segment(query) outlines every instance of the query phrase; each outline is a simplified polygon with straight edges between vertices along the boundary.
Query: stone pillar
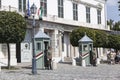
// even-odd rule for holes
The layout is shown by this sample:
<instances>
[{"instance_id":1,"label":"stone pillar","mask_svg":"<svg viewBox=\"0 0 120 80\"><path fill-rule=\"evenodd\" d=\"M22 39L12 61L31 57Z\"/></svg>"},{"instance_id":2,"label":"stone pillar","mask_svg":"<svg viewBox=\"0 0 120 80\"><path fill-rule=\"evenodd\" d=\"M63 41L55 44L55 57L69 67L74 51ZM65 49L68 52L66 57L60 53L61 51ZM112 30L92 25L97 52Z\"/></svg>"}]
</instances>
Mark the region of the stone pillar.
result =
<instances>
[{"instance_id":1,"label":"stone pillar","mask_svg":"<svg viewBox=\"0 0 120 80\"><path fill-rule=\"evenodd\" d=\"M16 52L16 44L9 44L10 46L10 51L11 57L10 55L11 59L11 65L17 65Z\"/></svg>"},{"instance_id":2,"label":"stone pillar","mask_svg":"<svg viewBox=\"0 0 120 80\"><path fill-rule=\"evenodd\" d=\"M75 66L76 66L76 61L73 57L72 59L72 65Z\"/></svg>"},{"instance_id":3,"label":"stone pillar","mask_svg":"<svg viewBox=\"0 0 120 80\"><path fill-rule=\"evenodd\" d=\"M53 39L54 43L54 51L55 57L58 57L59 56L58 51L58 30L55 30L54 33L54 41Z\"/></svg>"},{"instance_id":4,"label":"stone pillar","mask_svg":"<svg viewBox=\"0 0 120 80\"><path fill-rule=\"evenodd\" d=\"M1 71L1 63L0 65L0 73Z\"/></svg>"},{"instance_id":5,"label":"stone pillar","mask_svg":"<svg viewBox=\"0 0 120 80\"><path fill-rule=\"evenodd\" d=\"M86 67L86 63L85 60L82 60L82 67Z\"/></svg>"},{"instance_id":6,"label":"stone pillar","mask_svg":"<svg viewBox=\"0 0 120 80\"><path fill-rule=\"evenodd\" d=\"M70 45L70 53L72 58L76 57L74 55L74 50L72 45Z\"/></svg>"},{"instance_id":7,"label":"stone pillar","mask_svg":"<svg viewBox=\"0 0 120 80\"><path fill-rule=\"evenodd\" d=\"M79 48L77 47L75 47L75 57L79 57Z\"/></svg>"},{"instance_id":8,"label":"stone pillar","mask_svg":"<svg viewBox=\"0 0 120 80\"><path fill-rule=\"evenodd\" d=\"M0 50L1 52L1 48L2 48L0 43Z\"/></svg>"},{"instance_id":9,"label":"stone pillar","mask_svg":"<svg viewBox=\"0 0 120 80\"><path fill-rule=\"evenodd\" d=\"M2 58L2 53L1 48L2 48L0 43L0 58ZM1 70L1 62L0 64L0 72Z\"/></svg>"},{"instance_id":10,"label":"stone pillar","mask_svg":"<svg viewBox=\"0 0 120 80\"><path fill-rule=\"evenodd\" d=\"M4 58L4 54L2 52L2 44L0 44L0 58Z\"/></svg>"},{"instance_id":11,"label":"stone pillar","mask_svg":"<svg viewBox=\"0 0 120 80\"><path fill-rule=\"evenodd\" d=\"M52 65L53 70L57 69L57 63L58 62L54 61L53 60Z\"/></svg>"},{"instance_id":12,"label":"stone pillar","mask_svg":"<svg viewBox=\"0 0 120 80\"><path fill-rule=\"evenodd\" d=\"M62 57L62 39L61 38L62 36L59 32L60 35L58 36L59 44L58 42L59 46L58 44L59 48L59 57L63 58Z\"/></svg>"}]
</instances>

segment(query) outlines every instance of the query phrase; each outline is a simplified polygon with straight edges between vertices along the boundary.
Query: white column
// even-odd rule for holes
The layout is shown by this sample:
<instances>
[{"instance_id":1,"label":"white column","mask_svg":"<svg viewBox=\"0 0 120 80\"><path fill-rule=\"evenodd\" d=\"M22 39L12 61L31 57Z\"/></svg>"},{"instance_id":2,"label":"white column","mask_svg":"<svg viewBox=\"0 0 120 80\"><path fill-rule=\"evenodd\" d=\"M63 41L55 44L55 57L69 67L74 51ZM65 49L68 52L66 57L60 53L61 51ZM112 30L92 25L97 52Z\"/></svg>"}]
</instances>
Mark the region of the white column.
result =
<instances>
[{"instance_id":1,"label":"white column","mask_svg":"<svg viewBox=\"0 0 120 80\"><path fill-rule=\"evenodd\" d=\"M4 56L2 52L2 44L0 44L0 58L4 58Z\"/></svg>"},{"instance_id":2,"label":"white column","mask_svg":"<svg viewBox=\"0 0 120 80\"><path fill-rule=\"evenodd\" d=\"M58 35L58 30L55 30L54 33L55 34L54 41L54 47L55 57L58 57L59 56L58 51L58 38L59 40Z\"/></svg>"},{"instance_id":3,"label":"white column","mask_svg":"<svg viewBox=\"0 0 120 80\"><path fill-rule=\"evenodd\" d=\"M10 48L10 52L11 56L10 56L11 58L10 63L11 61L11 65L17 65L16 52L16 44L9 44Z\"/></svg>"},{"instance_id":4,"label":"white column","mask_svg":"<svg viewBox=\"0 0 120 80\"><path fill-rule=\"evenodd\" d=\"M1 48L2 48L0 43L0 50L1 52Z\"/></svg>"},{"instance_id":5,"label":"white column","mask_svg":"<svg viewBox=\"0 0 120 80\"><path fill-rule=\"evenodd\" d=\"M76 57L74 55L74 53L73 46L71 44L70 46L70 53L72 58Z\"/></svg>"},{"instance_id":6,"label":"white column","mask_svg":"<svg viewBox=\"0 0 120 80\"><path fill-rule=\"evenodd\" d=\"M75 48L75 57L79 57L79 50L78 49L80 48L76 47Z\"/></svg>"},{"instance_id":7,"label":"white column","mask_svg":"<svg viewBox=\"0 0 120 80\"><path fill-rule=\"evenodd\" d=\"M60 35L58 39L59 39L59 57L63 58L62 57L62 41L61 36L63 35Z\"/></svg>"}]
</instances>

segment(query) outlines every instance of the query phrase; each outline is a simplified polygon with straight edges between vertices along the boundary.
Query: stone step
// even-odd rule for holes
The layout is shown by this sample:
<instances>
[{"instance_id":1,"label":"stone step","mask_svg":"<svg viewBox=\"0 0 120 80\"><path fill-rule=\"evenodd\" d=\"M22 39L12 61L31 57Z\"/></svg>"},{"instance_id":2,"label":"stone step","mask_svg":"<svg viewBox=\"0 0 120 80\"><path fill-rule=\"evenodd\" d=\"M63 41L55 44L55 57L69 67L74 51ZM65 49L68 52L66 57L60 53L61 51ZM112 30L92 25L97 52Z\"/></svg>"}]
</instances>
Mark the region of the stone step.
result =
<instances>
[{"instance_id":1,"label":"stone step","mask_svg":"<svg viewBox=\"0 0 120 80\"><path fill-rule=\"evenodd\" d=\"M72 62L72 57L64 57L64 62Z\"/></svg>"}]
</instances>

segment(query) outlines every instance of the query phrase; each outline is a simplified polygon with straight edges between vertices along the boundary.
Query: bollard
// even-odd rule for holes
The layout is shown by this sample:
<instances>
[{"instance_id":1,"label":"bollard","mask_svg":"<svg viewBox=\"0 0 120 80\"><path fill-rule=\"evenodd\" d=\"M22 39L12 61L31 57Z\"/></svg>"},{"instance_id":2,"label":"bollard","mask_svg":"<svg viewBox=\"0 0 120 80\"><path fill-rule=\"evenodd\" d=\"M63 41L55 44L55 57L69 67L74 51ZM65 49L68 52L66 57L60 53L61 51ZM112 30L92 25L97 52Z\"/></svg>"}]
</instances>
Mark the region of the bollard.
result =
<instances>
[{"instance_id":1,"label":"bollard","mask_svg":"<svg viewBox=\"0 0 120 80\"><path fill-rule=\"evenodd\" d=\"M73 57L72 61L72 65L75 66L76 66L76 61Z\"/></svg>"},{"instance_id":2,"label":"bollard","mask_svg":"<svg viewBox=\"0 0 120 80\"><path fill-rule=\"evenodd\" d=\"M86 63L85 60L82 60L82 67L86 67Z\"/></svg>"},{"instance_id":3,"label":"bollard","mask_svg":"<svg viewBox=\"0 0 120 80\"><path fill-rule=\"evenodd\" d=\"M57 69L57 62L53 61L52 66L53 70Z\"/></svg>"},{"instance_id":4,"label":"bollard","mask_svg":"<svg viewBox=\"0 0 120 80\"><path fill-rule=\"evenodd\" d=\"M100 64L100 60L101 59L97 58L97 64Z\"/></svg>"},{"instance_id":5,"label":"bollard","mask_svg":"<svg viewBox=\"0 0 120 80\"><path fill-rule=\"evenodd\" d=\"M1 64L0 66L0 72L1 70Z\"/></svg>"}]
</instances>

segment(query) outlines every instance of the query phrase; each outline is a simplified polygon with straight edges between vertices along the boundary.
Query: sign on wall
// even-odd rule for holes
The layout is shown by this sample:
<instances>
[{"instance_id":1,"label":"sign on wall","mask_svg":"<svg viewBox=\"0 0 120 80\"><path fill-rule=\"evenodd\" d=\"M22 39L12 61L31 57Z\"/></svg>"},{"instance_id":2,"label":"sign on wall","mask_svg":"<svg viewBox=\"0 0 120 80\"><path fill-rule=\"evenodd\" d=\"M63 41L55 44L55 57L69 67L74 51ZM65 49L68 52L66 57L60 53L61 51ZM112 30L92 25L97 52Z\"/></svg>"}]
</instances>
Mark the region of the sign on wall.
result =
<instances>
[{"instance_id":1,"label":"sign on wall","mask_svg":"<svg viewBox=\"0 0 120 80\"><path fill-rule=\"evenodd\" d=\"M21 43L21 62L31 62L32 60L32 44L28 42L23 42L25 43Z\"/></svg>"}]
</instances>

